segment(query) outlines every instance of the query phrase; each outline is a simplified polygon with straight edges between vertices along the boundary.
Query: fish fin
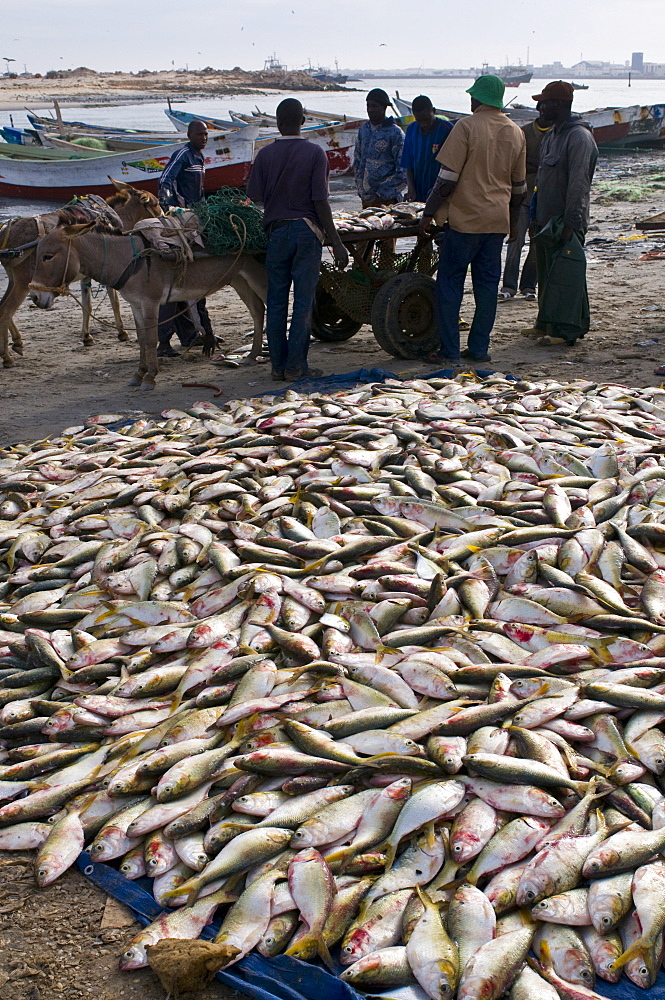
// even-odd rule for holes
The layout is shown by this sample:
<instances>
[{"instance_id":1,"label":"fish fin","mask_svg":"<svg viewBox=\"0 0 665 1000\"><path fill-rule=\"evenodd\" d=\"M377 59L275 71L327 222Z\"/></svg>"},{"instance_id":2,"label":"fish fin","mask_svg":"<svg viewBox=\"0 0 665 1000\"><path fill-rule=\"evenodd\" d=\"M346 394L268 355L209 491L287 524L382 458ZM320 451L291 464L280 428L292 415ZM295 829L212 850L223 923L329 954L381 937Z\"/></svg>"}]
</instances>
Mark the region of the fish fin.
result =
<instances>
[{"instance_id":1,"label":"fish fin","mask_svg":"<svg viewBox=\"0 0 665 1000\"><path fill-rule=\"evenodd\" d=\"M432 848L436 841L436 833L434 823L433 821L427 823L425 827L425 831L427 838L427 843L428 847Z\"/></svg>"},{"instance_id":2,"label":"fish fin","mask_svg":"<svg viewBox=\"0 0 665 1000\"><path fill-rule=\"evenodd\" d=\"M539 955L542 965L547 968L553 968L553 961L551 951L549 944L546 940L542 940L539 945Z\"/></svg>"},{"instance_id":3,"label":"fish fin","mask_svg":"<svg viewBox=\"0 0 665 1000\"><path fill-rule=\"evenodd\" d=\"M377 664L380 663L380 659L384 656L396 653L398 650L392 647L387 646L382 644L378 644L375 650Z\"/></svg>"},{"instance_id":4,"label":"fish fin","mask_svg":"<svg viewBox=\"0 0 665 1000\"><path fill-rule=\"evenodd\" d=\"M518 911L521 919L524 926L529 927L536 927L536 922L531 915L531 913L528 907L521 907Z\"/></svg>"},{"instance_id":5,"label":"fish fin","mask_svg":"<svg viewBox=\"0 0 665 1000\"><path fill-rule=\"evenodd\" d=\"M647 935L643 935L611 963L609 967L610 971L615 971L621 968L635 957L642 956L646 960L654 944L655 938Z\"/></svg>"}]
</instances>

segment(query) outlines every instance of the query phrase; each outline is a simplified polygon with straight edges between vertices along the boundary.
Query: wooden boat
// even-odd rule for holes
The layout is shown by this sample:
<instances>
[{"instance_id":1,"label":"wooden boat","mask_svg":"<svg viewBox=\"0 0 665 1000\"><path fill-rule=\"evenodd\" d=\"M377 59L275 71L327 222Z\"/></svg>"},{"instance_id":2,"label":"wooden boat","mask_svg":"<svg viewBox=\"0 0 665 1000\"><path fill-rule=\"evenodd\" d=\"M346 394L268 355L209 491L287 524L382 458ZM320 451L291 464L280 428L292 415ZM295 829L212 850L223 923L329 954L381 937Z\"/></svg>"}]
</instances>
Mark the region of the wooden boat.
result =
<instances>
[{"instance_id":1,"label":"wooden boat","mask_svg":"<svg viewBox=\"0 0 665 1000\"><path fill-rule=\"evenodd\" d=\"M655 143L659 144L665 141L665 103L648 106L635 105L624 108L614 108L596 109L580 113L582 120L591 126L595 140L600 148L623 148ZM520 126L537 117L536 110L518 106L513 108L508 106L504 110L509 117ZM411 102L404 101L397 95L393 102L402 116L412 117ZM454 121L467 116L465 112L441 111L435 108L435 113Z\"/></svg>"},{"instance_id":2,"label":"wooden boat","mask_svg":"<svg viewBox=\"0 0 665 1000\"><path fill-rule=\"evenodd\" d=\"M30 147L11 147L22 152L29 150L30 158L15 156L0 157L0 196L63 201L84 193L93 193L105 196L114 192L108 176L156 193L159 177L173 152L181 148L182 140L173 143L130 152L108 153L76 146L76 154L63 149L42 149L36 147L37 157ZM225 186L242 187L246 183L256 151L276 138L275 133L260 137L258 128L248 126L230 134L212 131L204 151L205 163L204 188L209 194ZM325 150L332 175L346 174L352 164L358 123L350 122L331 127L321 127L311 131L307 137Z\"/></svg>"},{"instance_id":3,"label":"wooden boat","mask_svg":"<svg viewBox=\"0 0 665 1000\"><path fill-rule=\"evenodd\" d=\"M105 151L76 146L70 151L58 150L53 148L40 146L31 146L9 143L0 143L0 158L29 162L36 162L70 161L74 159L98 158L108 155Z\"/></svg>"},{"instance_id":4,"label":"wooden boat","mask_svg":"<svg viewBox=\"0 0 665 1000\"><path fill-rule=\"evenodd\" d=\"M109 153L77 147L77 154L57 148L40 150L42 156L30 160L16 157L0 158L0 196L64 201L87 192L106 196L115 190L109 180L109 176L157 194L158 180L171 155L182 147L182 141L168 145L156 146L133 152ZM210 139L204 151L205 163L204 187L207 192L212 192L223 186L240 186L246 182L254 155L254 141L257 137L257 130L249 129L247 139L227 139L223 136Z\"/></svg>"},{"instance_id":5,"label":"wooden boat","mask_svg":"<svg viewBox=\"0 0 665 1000\"><path fill-rule=\"evenodd\" d=\"M276 116L260 111L257 107L255 115L229 110L230 120L222 119L209 116L201 116L188 112L176 110L170 108L164 112L179 132L185 132L192 121L199 120L203 122L209 130L247 127L253 125L272 130L276 129ZM328 114L305 110L305 126L303 130L324 126L333 126L349 120L346 116L336 116L332 117Z\"/></svg>"},{"instance_id":6,"label":"wooden boat","mask_svg":"<svg viewBox=\"0 0 665 1000\"><path fill-rule=\"evenodd\" d=\"M169 108L165 113L168 119L174 124L177 131L182 133L186 133L188 127L191 122L197 120L202 121L209 130L222 130L232 128L242 128L248 126L250 123L243 120L239 121L221 119L208 116L196 115L192 113Z\"/></svg>"},{"instance_id":7,"label":"wooden boat","mask_svg":"<svg viewBox=\"0 0 665 1000\"><path fill-rule=\"evenodd\" d=\"M59 118L39 116L34 112L27 111L27 116L34 129L59 132L63 130L69 133L89 135L107 134L120 135L131 137L150 137L155 134L155 130L139 129L129 129L115 126L111 128L107 125L99 125L77 121L70 121Z\"/></svg>"},{"instance_id":8,"label":"wooden boat","mask_svg":"<svg viewBox=\"0 0 665 1000\"><path fill-rule=\"evenodd\" d=\"M44 133L44 142L46 147L74 151L83 148L95 148L85 146L74 139L95 138L104 144L107 148L100 151L109 153L141 151L159 145L173 144L177 139L171 134L168 138L156 136L151 140L140 141L131 139L118 138L114 136L96 136L92 137L80 136L64 137L54 133ZM186 141L183 136L181 142Z\"/></svg>"}]
</instances>

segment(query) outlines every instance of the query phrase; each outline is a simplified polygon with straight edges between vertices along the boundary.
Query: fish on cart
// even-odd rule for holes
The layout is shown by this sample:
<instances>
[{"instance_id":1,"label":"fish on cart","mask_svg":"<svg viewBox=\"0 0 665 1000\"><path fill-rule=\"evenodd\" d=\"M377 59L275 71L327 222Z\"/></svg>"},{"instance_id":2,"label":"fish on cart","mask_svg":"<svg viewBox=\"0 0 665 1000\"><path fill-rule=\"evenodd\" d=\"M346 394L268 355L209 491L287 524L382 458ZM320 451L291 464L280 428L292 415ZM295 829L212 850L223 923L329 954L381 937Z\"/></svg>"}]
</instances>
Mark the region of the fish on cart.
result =
<instances>
[{"instance_id":1,"label":"fish on cart","mask_svg":"<svg viewBox=\"0 0 665 1000\"><path fill-rule=\"evenodd\" d=\"M193 405L128 422L119 414L98 415L47 440L0 449L0 850L34 850L37 885L49 886L85 851L131 878L152 877L155 900L170 910L125 944L122 969L145 967L156 944L186 962L187 946L214 919L219 967L229 967L253 951L324 963L362 993L414 1000L478 1000L596 997L623 976L659 997L665 909L665 391L575 380L532 382L464 376L375 383L331 394L318 392Z\"/></svg>"}]
</instances>

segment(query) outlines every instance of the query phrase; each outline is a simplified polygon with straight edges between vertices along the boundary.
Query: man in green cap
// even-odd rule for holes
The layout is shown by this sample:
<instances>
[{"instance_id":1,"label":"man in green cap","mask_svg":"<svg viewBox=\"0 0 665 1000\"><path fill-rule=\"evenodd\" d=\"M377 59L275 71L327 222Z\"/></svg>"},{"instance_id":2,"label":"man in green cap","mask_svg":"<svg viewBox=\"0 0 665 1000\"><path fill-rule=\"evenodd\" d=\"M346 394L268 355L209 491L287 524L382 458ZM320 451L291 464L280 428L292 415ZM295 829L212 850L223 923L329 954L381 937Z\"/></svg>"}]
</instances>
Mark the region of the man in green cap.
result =
<instances>
[{"instance_id":1,"label":"man in green cap","mask_svg":"<svg viewBox=\"0 0 665 1000\"><path fill-rule=\"evenodd\" d=\"M501 277L501 251L506 234L514 239L519 208L526 188L526 158L524 133L503 112L505 84L498 76L485 75L478 78L469 90L472 114L458 120L437 157L440 167L438 179L425 207L421 228L423 234L428 233L433 223L445 228L439 240L440 256L437 278L437 318L441 348L430 360L457 364L461 356L480 363L490 361L489 344L496 313L498 290ZM460 352L459 331L459 314L464 292L464 285L469 265L471 269L474 298L476 307L466 350Z\"/></svg>"}]
</instances>

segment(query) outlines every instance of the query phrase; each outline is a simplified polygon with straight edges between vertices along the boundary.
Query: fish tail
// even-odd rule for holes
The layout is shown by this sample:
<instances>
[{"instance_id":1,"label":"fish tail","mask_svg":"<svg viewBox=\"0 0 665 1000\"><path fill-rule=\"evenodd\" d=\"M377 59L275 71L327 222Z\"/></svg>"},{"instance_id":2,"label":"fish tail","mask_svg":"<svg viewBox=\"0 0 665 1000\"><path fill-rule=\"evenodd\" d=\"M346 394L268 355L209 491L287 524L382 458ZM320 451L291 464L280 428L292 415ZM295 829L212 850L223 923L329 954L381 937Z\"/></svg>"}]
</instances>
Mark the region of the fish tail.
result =
<instances>
[{"instance_id":1,"label":"fish tail","mask_svg":"<svg viewBox=\"0 0 665 1000\"><path fill-rule=\"evenodd\" d=\"M642 957L646 960L652 948L656 937L644 935L636 941L610 964L610 970L615 971L621 968L635 957Z\"/></svg>"},{"instance_id":2,"label":"fish tail","mask_svg":"<svg viewBox=\"0 0 665 1000\"><path fill-rule=\"evenodd\" d=\"M173 715L177 712L181 705L185 692L184 684L185 676L183 679L178 685L171 699L171 709L169 714Z\"/></svg>"},{"instance_id":3,"label":"fish tail","mask_svg":"<svg viewBox=\"0 0 665 1000\"><path fill-rule=\"evenodd\" d=\"M192 885L191 881L188 881L164 893L162 898L169 900L193 893L198 893L199 888L198 884ZM188 905L191 905L189 898L188 900Z\"/></svg>"},{"instance_id":4,"label":"fish tail","mask_svg":"<svg viewBox=\"0 0 665 1000\"><path fill-rule=\"evenodd\" d=\"M324 940L322 935L319 935L316 943L317 945L317 954L331 972L334 972L334 965L328 946Z\"/></svg>"},{"instance_id":5,"label":"fish tail","mask_svg":"<svg viewBox=\"0 0 665 1000\"><path fill-rule=\"evenodd\" d=\"M386 847L385 874L391 870L394 863L397 851L397 846L390 843L388 843Z\"/></svg>"},{"instance_id":6,"label":"fish tail","mask_svg":"<svg viewBox=\"0 0 665 1000\"><path fill-rule=\"evenodd\" d=\"M337 866L337 874L343 874L344 870L350 861L354 852L352 848L346 847L334 852L333 854L325 855L325 861L330 866L332 865Z\"/></svg>"}]
</instances>

